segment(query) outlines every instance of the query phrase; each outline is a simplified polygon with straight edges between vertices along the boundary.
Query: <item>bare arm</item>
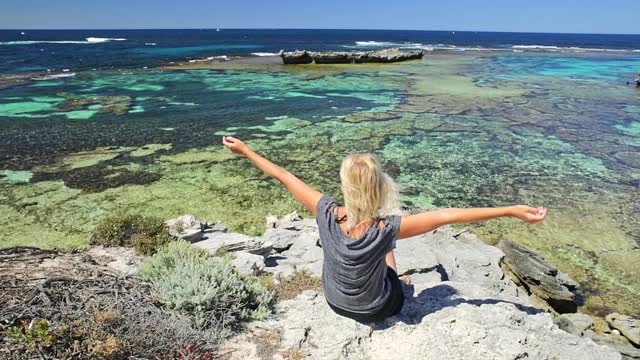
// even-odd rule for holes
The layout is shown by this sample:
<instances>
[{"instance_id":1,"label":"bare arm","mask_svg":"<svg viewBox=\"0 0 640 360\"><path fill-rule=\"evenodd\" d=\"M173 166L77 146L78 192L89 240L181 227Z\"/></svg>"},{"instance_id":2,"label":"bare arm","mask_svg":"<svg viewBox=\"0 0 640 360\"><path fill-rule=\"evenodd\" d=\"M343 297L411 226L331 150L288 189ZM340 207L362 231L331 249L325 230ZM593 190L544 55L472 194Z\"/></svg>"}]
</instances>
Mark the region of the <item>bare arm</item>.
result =
<instances>
[{"instance_id":1,"label":"bare arm","mask_svg":"<svg viewBox=\"0 0 640 360\"><path fill-rule=\"evenodd\" d=\"M463 223L483 221L507 216L516 217L524 221L532 223L544 220L548 209L541 207L535 208L524 205L515 205L517 206L490 208L450 209L442 209L405 216L402 219L398 235L398 239L407 238L429 232L436 229L441 226L453 223Z\"/></svg>"},{"instance_id":2,"label":"bare arm","mask_svg":"<svg viewBox=\"0 0 640 360\"><path fill-rule=\"evenodd\" d=\"M268 175L279 181L286 186L293 196L315 215L316 211L316 206L323 194L317 191L289 172L253 151L241 140L228 136L223 138L223 144L232 151L245 156Z\"/></svg>"}]
</instances>

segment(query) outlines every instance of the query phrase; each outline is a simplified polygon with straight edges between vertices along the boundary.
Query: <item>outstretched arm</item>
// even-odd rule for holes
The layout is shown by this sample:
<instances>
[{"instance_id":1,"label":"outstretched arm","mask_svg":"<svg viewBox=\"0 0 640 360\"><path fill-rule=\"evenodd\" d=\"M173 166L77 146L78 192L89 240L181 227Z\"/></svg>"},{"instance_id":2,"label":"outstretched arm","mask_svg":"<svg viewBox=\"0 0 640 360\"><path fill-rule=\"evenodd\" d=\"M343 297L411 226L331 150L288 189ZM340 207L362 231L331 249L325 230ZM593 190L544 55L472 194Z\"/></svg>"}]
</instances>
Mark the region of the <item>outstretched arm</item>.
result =
<instances>
[{"instance_id":1,"label":"outstretched arm","mask_svg":"<svg viewBox=\"0 0 640 360\"><path fill-rule=\"evenodd\" d=\"M509 216L518 218L524 221L532 223L544 220L548 209L541 207L535 208L524 205L516 205L516 206L492 208L448 209L442 209L420 213L403 217L401 223L398 236L398 239L406 238L419 235L434 230L439 227L447 224L456 223L478 222L496 218Z\"/></svg>"},{"instance_id":2,"label":"outstretched arm","mask_svg":"<svg viewBox=\"0 0 640 360\"><path fill-rule=\"evenodd\" d=\"M315 215L316 210L316 206L323 194L315 190L298 178L286 170L251 150L245 143L240 140L229 136L222 138L223 145L235 153L240 154L245 156L268 175L276 179L286 186L293 196Z\"/></svg>"}]
</instances>

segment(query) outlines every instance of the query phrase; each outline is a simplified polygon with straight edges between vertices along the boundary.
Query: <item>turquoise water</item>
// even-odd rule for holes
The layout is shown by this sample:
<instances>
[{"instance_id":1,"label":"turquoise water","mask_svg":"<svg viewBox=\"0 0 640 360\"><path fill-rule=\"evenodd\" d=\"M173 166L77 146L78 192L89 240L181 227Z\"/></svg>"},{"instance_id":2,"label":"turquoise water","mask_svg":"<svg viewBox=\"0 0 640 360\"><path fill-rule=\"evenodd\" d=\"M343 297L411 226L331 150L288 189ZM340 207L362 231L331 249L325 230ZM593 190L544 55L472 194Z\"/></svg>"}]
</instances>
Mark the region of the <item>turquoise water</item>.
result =
<instances>
[{"instance_id":1,"label":"turquoise water","mask_svg":"<svg viewBox=\"0 0 640 360\"><path fill-rule=\"evenodd\" d=\"M223 221L234 230L257 234L262 233L266 214L303 210L284 189L245 161L227 152L219 143L221 134L243 137L253 147L322 191L339 197L338 172L341 158L353 152L376 152L387 170L399 182L404 202L425 208L438 207L496 206L518 203L548 206L551 210L548 220L533 227L509 220L495 221L473 227L488 243L506 237L538 250L584 285L584 293L592 295L583 307L597 314L615 309L630 313L640 308L637 296L640 284L634 272L640 258L640 193L640 91L626 84L640 68L640 58L630 56L522 54L480 56L459 55L427 56L423 62L378 66L281 67L227 63L207 69L185 67L174 70L118 70L79 72L77 76L10 87L0 91L0 126L4 140L0 146L0 210L4 215L0 245L83 246L97 221L117 210L168 217L191 213L212 221Z\"/></svg>"},{"instance_id":2,"label":"turquoise water","mask_svg":"<svg viewBox=\"0 0 640 360\"><path fill-rule=\"evenodd\" d=\"M533 75L540 75L574 80L593 81L624 82L633 80L639 71L638 64L640 61L640 57L630 57L621 59L601 58L578 58L571 56L555 56L501 56L496 58L496 65L503 68L498 76L511 79L516 79L519 77L525 77Z\"/></svg>"}]
</instances>

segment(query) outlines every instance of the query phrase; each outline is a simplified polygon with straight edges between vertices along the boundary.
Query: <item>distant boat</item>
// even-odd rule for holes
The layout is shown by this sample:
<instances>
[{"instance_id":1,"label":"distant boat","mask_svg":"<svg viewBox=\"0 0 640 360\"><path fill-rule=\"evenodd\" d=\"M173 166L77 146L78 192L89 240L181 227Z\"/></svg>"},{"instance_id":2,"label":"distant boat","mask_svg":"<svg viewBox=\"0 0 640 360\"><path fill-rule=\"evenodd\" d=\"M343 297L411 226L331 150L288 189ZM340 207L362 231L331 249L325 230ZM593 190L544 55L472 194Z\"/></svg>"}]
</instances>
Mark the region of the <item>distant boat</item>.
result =
<instances>
[{"instance_id":1,"label":"distant boat","mask_svg":"<svg viewBox=\"0 0 640 360\"><path fill-rule=\"evenodd\" d=\"M21 35L25 35L25 32L21 32Z\"/></svg>"},{"instance_id":2,"label":"distant boat","mask_svg":"<svg viewBox=\"0 0 640 360\"><path fill-rule=\"evenodd\" d=\"M222 31L218 28L215 30L218 32Z\"/></svg>"}]
</instances>

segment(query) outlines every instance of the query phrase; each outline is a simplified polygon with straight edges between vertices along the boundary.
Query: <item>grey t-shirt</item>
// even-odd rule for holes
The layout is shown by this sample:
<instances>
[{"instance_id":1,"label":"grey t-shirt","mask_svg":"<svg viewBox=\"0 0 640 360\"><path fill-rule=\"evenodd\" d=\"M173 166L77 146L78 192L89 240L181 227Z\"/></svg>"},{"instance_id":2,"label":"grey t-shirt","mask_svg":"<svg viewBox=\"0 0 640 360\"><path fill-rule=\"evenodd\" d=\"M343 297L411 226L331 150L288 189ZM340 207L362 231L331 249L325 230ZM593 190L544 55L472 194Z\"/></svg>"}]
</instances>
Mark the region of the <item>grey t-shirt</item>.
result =
<instances>
[{"instance_id":1,"label":"grey t-shirt","mask_svg":"<svg viewBox=\"0 0 640 360\"><path fill-rule=\"evenodd\" d=\"M317 205L316 220L318 225L324 256L322 283L326 300L336 307L355 313L371 315L376 314L384 305L391 293L391 284L387 276L387 266L385 260L385 255L394 248L401 220L400 216L392 215L385 218L382 227L372 226L358 238L351 238L343 233L336 219L336 214L333 210L339 206L331 196L323 195Z\"/></svg>"}]
</instances>

